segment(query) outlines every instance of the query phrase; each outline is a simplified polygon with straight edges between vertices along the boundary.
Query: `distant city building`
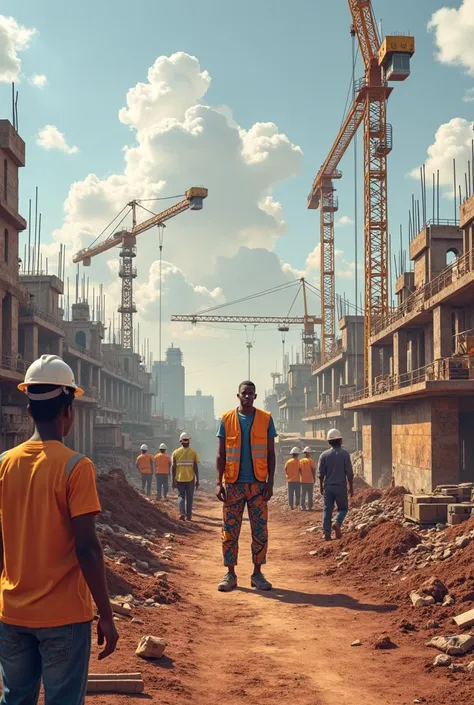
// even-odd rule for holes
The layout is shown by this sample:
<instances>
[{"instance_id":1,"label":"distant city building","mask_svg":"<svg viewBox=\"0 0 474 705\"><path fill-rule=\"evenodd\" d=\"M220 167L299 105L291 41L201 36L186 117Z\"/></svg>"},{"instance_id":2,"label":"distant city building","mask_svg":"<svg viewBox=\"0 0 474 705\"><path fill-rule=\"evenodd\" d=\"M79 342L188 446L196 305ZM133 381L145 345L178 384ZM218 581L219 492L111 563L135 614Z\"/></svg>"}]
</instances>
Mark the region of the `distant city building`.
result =
<instances>
[{"instance_id":1,"label":"distant city building","mask_svg":"<svg viewBox=\"0 0 474 705\"><path fill-rule=\"evenodd\" d=\"M184 420L185 416L185 369L183 365L183 357L181 349L172 345L171 347L166 350L166 357L165 361L158 361L153 364L153 388L155 393L154 402L154 409L155 413L163 415L168 418L175 419Z\"/></svg>"},{"instance_id":2,"label":"distant city building","mask_svg":"<svg viewBox=\"0 0 474 705\"><path fill-rule=\"evenodd\" d=\"M206 429L214 428L215 422L214 397L210 395L203 395L201 390L197 390L195 395L189 395L185 396L185 413L186 419L193 420L195 419L204 422Z\"/></svg>"}]
</instances>

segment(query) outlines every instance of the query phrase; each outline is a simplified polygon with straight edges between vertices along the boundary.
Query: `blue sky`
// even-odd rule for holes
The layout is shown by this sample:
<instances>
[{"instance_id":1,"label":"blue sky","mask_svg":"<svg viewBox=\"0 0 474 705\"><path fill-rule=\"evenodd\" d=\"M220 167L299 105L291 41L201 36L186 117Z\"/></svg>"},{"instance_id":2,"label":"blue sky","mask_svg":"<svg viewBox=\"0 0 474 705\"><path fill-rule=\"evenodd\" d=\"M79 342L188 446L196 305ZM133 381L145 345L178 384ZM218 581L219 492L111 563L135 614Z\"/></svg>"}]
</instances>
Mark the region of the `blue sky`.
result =
<instances>
[{"instance_id":1,"label":"blue sky","mask_svg":"<svg viewBox=\"0 0 474 705\"><path fill-rule=\"evenodd\" d=\"M293 0L290 4L268 0L212 0L169 2L147 0L104 2L86 0L66 6L58 0L3 0L1 14L14 17L19 24L38 30L25 51L21 52L23 80L19 84L20 132L27 144L27 167L21 171L21 203L23 215L27 216L28 201L38 184L45 239L64 223L63 204L73 183L82 181L92 172L101 179L123 173L124 145L134 145L136 132L118 120L118 112L126 103L126 93L140 81L147 81L147 71L157 58L181 51L197 57L202 71L207 70L213 80L203 102L213 106L229 106L236 122L247 130L256 122L271 122L304 152L300 174L275 186L272 196L281 203L289 232L276 243L277 256L297 269L304 269L305 259L319 242L319 213L306 210L306 199L313 180L340 127L351 73L350 15L347 3L322 0ZM389 158L389 218L391 231L397 234L400 222L406 227L412 192L419 194L419 184L407 174L424 161L437 129L454 118L472 121L473 103L463 102L464 93L474 86L474 79L462 67L440 63L435 57L435 36L426 29L432 15L444 5L458 9L463 2L474 15L474 0L372 0L378 20L382 17L384 33L409 32L416 37L417 48L409 81L395 85L389 104L389 119L394 129L394 149ZM80 151L76 154L45 150L35 144L38 130L47 124L55 125ZM337 186L340 203L339 216L353 216L353 165L351 152L341 164L345 177ZM200 340L177 341L193 355L196 370L209 362L209 340L204 337L200 348ZM353 227L347 226L336 230L336 244L346 262L353 262ZM200 278L188 246L186 253L193 283L211 288L221 286L217 270ZM180 295L192 311L199 307L176 273L168 270L181 289L170 289L173 306ZM271 267L264 263L268 276L262 284L256 255L254 280L250 284L252 292L272 285ZM268 376L268 354L276 358L274 340L266 347L261 344L261 374ZM1 114L10 117L10 85L0 83ZM215 364L237 337L214 343ZM48 83L42 90L29 84L28 77L34 74L46 74ZM230 197L238 204L245 182L229 183ZM339 281L339 292L353 296L353 282L350 277ZM453 205L449 199L442 199L442 216L451 217ZM201 220L212 214L212 191ZM244 252L234 266L248 267L248 257ZM225 367L212 383L225 385ZM229 290L236 299L241 284L237 280ZM98 262L91 270L91 277L103 275ZM107 222L100 213L93 227ZM173 232L181 232L181 228L173 222ZM462 125L465 133L471 128L467 122ZM226 227L225 219L217 224L221 229ZM357 74L364 75L360 61ZM180 222L185 229L187 214ZM207 265L199 260L202 272ZM181 259L171 260L181 267ZM226 256L227 249L216 254Z\"/></svg>"},{"instance_id":2,"label":"blue sky","mask_svg":"<svg viewBox=\"0 0 474 705\"><path fill-rule=\"evenodd\" d=\"M276 246L281 257L299 267L318 239L318 215L304 208L311 183L340 125L350 74L351 41L349 34L349 12L346 4L295 0L282 11L271 0L244 0L237 5L229 1L203 0L198 4L185 0L178 3L117 0L113 6L88 0L65 7L65 3L3 0L2 11L24 25L38 29L29 49L22 54L24 73L46 73L49 85L41 91L25 83L20 85L20 131L28 145L28 167L22 173L22 209L38 183L45 229L61 225L62 205L71 182L85 177L90 170L103 177L122 168L121 146L131 141L130 131L116 119L128 89L139 80L145 80L147 70L157 56L183 50L198 57L202 68L209 71L213 80L205 101L230 106L237 122L246 128L257 121L272 121L303 149L305 157L301 175L277 187L274 194L283 206L290 234ZM459 70L435 62L433 36L426 31L430 15L442 5L441 0L403 1L375 0L374 8L386 34L393 29L414 34L418 45L410 80L396 85L389 104L389 119L393 123L395 148L390 158L390 222L393 229L406 222L411 192L419 186L405 175L422 160L438 126L455 116L471 118L473 105L462 102L463 92L473 82ZM70 157L58 152L46 152L35 145L35 133L45 123L56 124L72 143L80 145L80 154ZM338 187L342 215L352 215L352 156L342 164L346 177ZM353 246L350 227L338 232L338 246L350 255ZM9 106L9 85L0 86L1 104Z\"/></svg>"}]
</instances>

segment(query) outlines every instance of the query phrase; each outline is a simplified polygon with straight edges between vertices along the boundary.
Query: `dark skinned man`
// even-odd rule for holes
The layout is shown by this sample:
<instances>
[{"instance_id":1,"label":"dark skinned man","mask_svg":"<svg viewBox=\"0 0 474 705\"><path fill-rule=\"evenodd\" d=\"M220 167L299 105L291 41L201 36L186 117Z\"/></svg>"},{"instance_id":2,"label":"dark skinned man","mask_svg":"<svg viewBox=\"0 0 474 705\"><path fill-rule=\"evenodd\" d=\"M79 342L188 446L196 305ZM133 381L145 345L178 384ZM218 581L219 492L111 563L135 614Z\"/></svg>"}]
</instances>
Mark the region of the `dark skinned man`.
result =
<instances>
[{"instance_id":1,"label":"dark skinned man","mask_svg":"<svg viewBox=\"0 0 474 705\"><path fill-rule=\"evenodd\" d=\"M216 496L223 504L223 550L224 564L229 570L217 588L222 592L229 592L237 587L237 579L235 568L237 564L239 539L245 506L247 505L252 535L252 557L254 569L251 579L251 586L261 590L271 590L272 586L262 573L262 567L266 562L268 539L268 502L273 494L275 467L275 455L274 440L277 435L271 414L254 407L254 403L257 397L255 385L252 381L245 381L240 384L237 396L239 400L239 407L224 414L218 430L219 446L217 460L217 477Z\"/></svg>"}]
</instances>

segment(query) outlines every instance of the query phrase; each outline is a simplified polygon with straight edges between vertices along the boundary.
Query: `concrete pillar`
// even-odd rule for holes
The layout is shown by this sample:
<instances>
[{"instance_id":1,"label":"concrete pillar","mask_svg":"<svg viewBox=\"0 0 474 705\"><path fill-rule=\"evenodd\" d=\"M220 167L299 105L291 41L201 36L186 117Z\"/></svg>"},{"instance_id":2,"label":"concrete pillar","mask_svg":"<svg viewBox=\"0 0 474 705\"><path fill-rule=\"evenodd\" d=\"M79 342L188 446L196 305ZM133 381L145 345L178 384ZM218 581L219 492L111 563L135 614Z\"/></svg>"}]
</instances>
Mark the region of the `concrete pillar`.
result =
<instances>
[{"instance_id":1,"label":"concrete pillar","mask_svg":"<svg viewBox=\"0 0 474 705\"><path fill-rule=\"evenodd\" d=\"M316 407L317 409L320 405L321 385L320 375L317 375L315 379L316 379Z\"/></svg>"},{"instance_id":2,"label":"concrete pillar","mask_svg":"<svg viewBox=\"0 0 474 705\"><path fill-rule=\"evenodd\" d=\"M379 346L371 346L369 353L369 387L372 388L376 378L382 374L382 370L381 349Z\"/></svg>"},{"instance_id":3,"label":"concrete pillar","mask_svg":"<svg viewBox=\"0 0 474 705\"><path fill-rule=\"evenodd\" d=\"M77 358L76 363L76 382L80 387L82 383L82 374L81 359Z\"/></svg>"},{"instance_id":4,"label":"concrete pillar","mask_svg":"<svg viewBox=\"0 0 474 705\"><path fill-rule=\"evenodd\" d=\"M90 363L88 366L88 384L89 388L92 388L94 386L93 373L93 367Z\"/></svg>"},{"instance_id":5,"label":"concrete pillar","mask_svg":"<svg viewBox=\"0 0 474 705\"><path fill-rule=\"evenodd\" d=\"M393 338L393 372L396 377L407 372L407 333L402 330L394 333Z\"/></svg>"},{"instance_id":6,"label":"concrete pillar","mask_svg":"<svg viewBox=\"0 0 474 705\"><path fill-rule=\"evenodd\" d=\"M38 327L35 325L29 325L25 327L24 336L25 334L25 361L32 362L37 359L39 355L38 350Z\"/></svg>"},{"instance_id":7,"label":"concrete pillar","mask_svg":"<svg viewBox=\"0 0 474 705\"><path fill-rule=\"evenodd\" d=\"M433 355L435 360L450 357L452 353L451 308L444 305L440 305L435 308L433 312Z\"/></svg>"}]
</instances>

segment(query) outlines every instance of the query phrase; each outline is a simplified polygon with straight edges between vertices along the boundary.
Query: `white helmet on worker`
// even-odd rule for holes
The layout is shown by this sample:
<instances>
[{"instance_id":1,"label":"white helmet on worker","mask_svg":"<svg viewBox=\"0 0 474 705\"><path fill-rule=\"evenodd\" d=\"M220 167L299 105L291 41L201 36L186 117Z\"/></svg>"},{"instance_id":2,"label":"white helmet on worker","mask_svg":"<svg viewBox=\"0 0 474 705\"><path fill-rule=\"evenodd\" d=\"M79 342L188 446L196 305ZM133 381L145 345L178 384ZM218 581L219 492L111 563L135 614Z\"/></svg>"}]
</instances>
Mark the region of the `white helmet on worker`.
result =
<instances>
[{"instance_id":1,"label":"white helmet on worker","mask_svg":"<svg viewBox=\"0 0 474 705\"><path fill-rule=\"evenodd\" d=\"M290 454L293 455L299 455L300 453L300 449L297 447L293 447Z\"/></svg>"},{"instance_id":2,"label":"white helmet on worker","mask_svg":"<svg viewBox=\"0 0 474 705\"><path fill-rule=\"evenodd\" d=\"M160 443L159 450L165 450L166 452L167 448L166 444L162 443L161 445Z\"/></svg>"},{"instance_id":3,"label":"white helmet on worker","mask_svg":"<svg viewBox=\"0 0 474 705\"><path fill-rule=\"evenodd\" d=\"M313 452L311 448L308 446L306 446L303 451L306 454L311 454Z\"/></svg>"},{"instance_id":4,"label":"white helmet on worker","mask_svg":"<svg viewBox=\"0 0 474 705\"><path fill-rule=\"evenodd\" d=\"M47 355L45 354L31 364L26 372L24 382L18 385L18 389L28 395L32 400L43 401L58 397L62 392L67 392L67 388L73 388L75 396L82 396L84 392L75 382L73 371L67 363L60 357L56 355ZM57 389L45 393L35 394L31 388L38 385L45 385L57 387Z\"/></svg>"},{"instance_id":5,"label":"white helmet on worker","mask_svg":"<svg viewBox=\"0 0 474 705\"><path fill-rule=\"evenodd\" d=\"M342 440L342 436L339 430L335 428L329 430L327 436L327 440L328 442L336 440Z\"/></svg>"},{"instance_id":6,"label":"white helmet on worker","mask_svg":"<svg viewBox=\"0 0 474 705\"><path fill-rule=\"evenodd\" d=\"M187 440L191 440L191 439L190 435L186 432L182 432L180 436L180 441Z\"/></svg>"},{"instance_id":7,"label":"white helmet on worker","mask_svg":"<svg viewBox=\"0 0 474 705\"><path fill-rule=\"evenodd\" d=\"M141 451L146 452L148 451L148 446L146 444L142 444L140 448Z\"/></svg>"}]
</instances>

